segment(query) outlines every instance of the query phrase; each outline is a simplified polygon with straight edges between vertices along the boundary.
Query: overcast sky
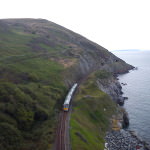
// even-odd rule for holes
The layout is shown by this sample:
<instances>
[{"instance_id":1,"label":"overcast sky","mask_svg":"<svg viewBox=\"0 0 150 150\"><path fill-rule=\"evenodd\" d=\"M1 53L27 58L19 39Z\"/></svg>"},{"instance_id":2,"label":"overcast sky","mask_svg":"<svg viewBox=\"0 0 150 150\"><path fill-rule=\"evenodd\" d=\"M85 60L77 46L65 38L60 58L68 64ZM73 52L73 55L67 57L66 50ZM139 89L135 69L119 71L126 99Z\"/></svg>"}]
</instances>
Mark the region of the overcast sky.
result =
<instances>
[{"instance_id":1,"label":"overcast sky","mask_svg":"<svg viewBox=\"0 0 150 150\"><path fill-rule=\"evenodd\" d=\"M74 31L101 45L109 50L134 49L146 49L150 50L150 0L0 0L1 7L0 10L0 18L42 18L47 19L61 25Z\"/></svg>"}]
</instances>

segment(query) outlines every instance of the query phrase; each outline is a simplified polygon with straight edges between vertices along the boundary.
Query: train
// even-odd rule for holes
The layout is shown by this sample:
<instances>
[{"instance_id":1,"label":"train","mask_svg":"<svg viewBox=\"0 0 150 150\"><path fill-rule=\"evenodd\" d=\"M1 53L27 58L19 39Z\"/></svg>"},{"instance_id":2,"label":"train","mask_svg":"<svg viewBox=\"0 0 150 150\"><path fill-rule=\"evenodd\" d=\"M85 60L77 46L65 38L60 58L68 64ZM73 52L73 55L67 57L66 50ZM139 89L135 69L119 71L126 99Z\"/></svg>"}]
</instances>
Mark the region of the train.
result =
<instances>
[{"instance_id":1,"label":"train","mask_svg":"<svg viewBox=\"0 0 150 150\"><path fill-rule=\"evenodd\" d=\"M64 111L68 111L69 109L70 104L73 94L75 91L78 85L76 82L69 91L66 97L63 105L63 109Z\"/></svg>"}]
</instances>

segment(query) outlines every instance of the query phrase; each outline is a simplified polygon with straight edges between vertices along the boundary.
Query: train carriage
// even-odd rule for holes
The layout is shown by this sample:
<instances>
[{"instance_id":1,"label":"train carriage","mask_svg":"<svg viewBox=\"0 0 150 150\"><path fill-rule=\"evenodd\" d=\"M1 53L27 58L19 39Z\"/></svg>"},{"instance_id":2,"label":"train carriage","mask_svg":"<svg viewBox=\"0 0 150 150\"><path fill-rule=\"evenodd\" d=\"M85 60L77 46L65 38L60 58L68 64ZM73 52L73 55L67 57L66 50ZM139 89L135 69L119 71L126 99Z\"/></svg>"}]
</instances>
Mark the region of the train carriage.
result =
<instances>
[{"instance_id":1,"label":"train carriage","mask_svg":"<svg viewBox=\"0 0 150 150\"><path fill-rule=\"evenodd\" d=\"M76 82L72 87L68 93L68 95L67 95L63 105L63 109L64 111L68 111L69 109L70 104L72 96L73 96L74 91L75 91L78 84Z\"/></svg>"}]
</instances>

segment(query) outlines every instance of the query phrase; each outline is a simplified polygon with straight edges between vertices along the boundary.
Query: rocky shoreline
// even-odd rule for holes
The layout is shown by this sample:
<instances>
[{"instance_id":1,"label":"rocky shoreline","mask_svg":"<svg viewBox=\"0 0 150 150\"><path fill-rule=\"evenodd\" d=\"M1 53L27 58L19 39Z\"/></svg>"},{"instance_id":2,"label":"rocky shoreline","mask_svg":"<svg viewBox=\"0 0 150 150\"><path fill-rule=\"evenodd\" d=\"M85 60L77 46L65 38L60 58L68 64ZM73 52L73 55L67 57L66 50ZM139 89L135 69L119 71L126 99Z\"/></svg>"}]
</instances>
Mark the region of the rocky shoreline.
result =
<instances>
[{"instance_id":1,"label":"rocky shoreline","mask_svg":"<svg viewBox=\"0 0 150 150\"><path fill-rule=\"evenodd\" d=\"M112 99L118 103L118 107L122 108L123 110L121 115L121 119L119 119L119 125L120 123L122 127L118 130L112 130L107 132L105 139L105 150L144 150L150 150L150 145L148 144L144 141L138 136L137 136L135 132L133 131L128 130L127 128L129 125L129 119L128 114L124 108L121 106L123 106L125 101L128 98L122 96L123 92L122 91L122 86L120 85L126 85L125 83L121 84L119 82L119 78L118 80L117 76L115 76L108 79L98 79L97 82L99 89L108 94ZM120 113L119 111L118 113Z\"/></svg>"},{"instance_id":2,"label":"rocky shoreline","mask_svg":"<svg viewBox=\"0 0 150 150\"><path fill-rule=\"evenodd\" d=\"M105 139L106 143L105 144L105 150L150 150L149 144L148 146L144 141L143 141L132 131L122 129L119 131L113 131L107 132Z\"/></svg>"},{"instance_id":3,"label":"rocky shoreline","mask_svg":"<svg viewBox=\"0 0 150 150\"><path fill-rule=\"evenodd\" d=\"M118 80L119 79L115 76L113 76L108 79L99 79L97 80L97 84L100 90L101 90L106 93L117 103L121 106L125 105L124 104L124 102L127 98L128 97L123 97L122 94L123 94L122 89L122 87Z\"/></svg>"}]
</instances>

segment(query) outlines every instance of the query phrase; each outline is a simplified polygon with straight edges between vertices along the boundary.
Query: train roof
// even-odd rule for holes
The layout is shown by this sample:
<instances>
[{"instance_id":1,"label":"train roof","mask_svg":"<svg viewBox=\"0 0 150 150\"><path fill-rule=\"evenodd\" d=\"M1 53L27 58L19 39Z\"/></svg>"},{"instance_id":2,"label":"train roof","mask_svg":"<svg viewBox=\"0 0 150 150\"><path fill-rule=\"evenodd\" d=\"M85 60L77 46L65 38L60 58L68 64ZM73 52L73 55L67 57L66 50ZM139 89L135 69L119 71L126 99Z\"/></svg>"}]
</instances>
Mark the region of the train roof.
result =
<instances>
[{"instance_id":1,"label":"train roof","mask_svg":"<svg viewBox=\"0 0 150 150\"><path fill-rule=\"evenodd\" d=\"M65 99L64 104L65 106L65 104L69 104L72 97L73 93L75 90L77 86L77 83L75 83L69 91Z\"/></svg>"}]
</instances>

